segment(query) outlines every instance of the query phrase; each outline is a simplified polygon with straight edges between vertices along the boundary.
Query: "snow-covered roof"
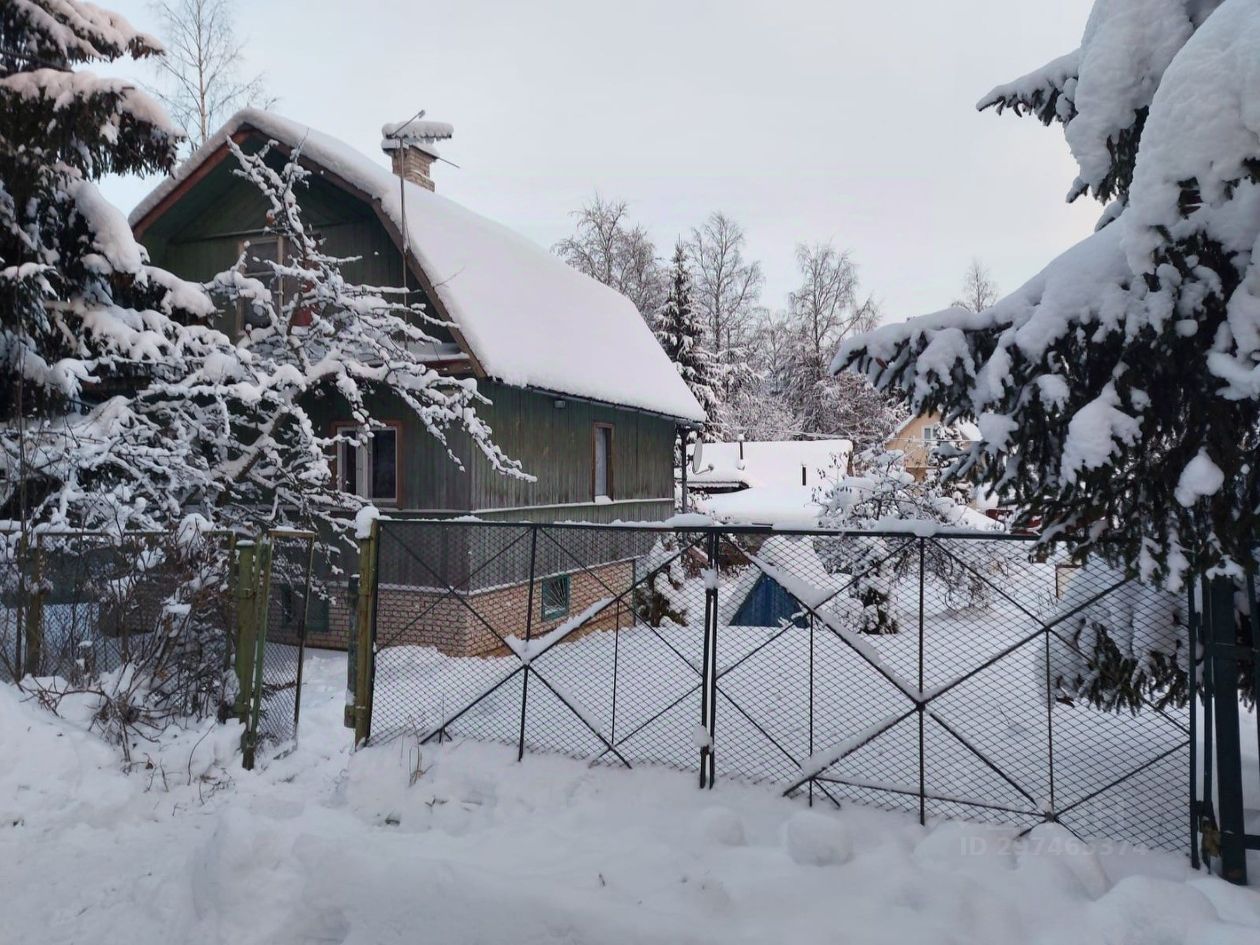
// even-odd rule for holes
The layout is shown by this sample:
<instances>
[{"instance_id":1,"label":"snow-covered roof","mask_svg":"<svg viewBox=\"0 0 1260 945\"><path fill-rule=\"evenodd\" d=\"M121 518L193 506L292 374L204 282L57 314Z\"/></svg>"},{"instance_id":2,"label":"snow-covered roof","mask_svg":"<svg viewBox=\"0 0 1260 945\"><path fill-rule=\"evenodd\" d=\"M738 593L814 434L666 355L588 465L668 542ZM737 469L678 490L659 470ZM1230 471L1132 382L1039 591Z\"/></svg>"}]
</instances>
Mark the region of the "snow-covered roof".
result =
<instances>
[{"instance_id":1,"label":"snow-covered roof","mask_svg":"<svg viewBox=\"0 0 1260 945\"><path fill-rule=\"evenodd\" d=\"M704 412L634 306L625 296L578 272L516 232L410 182L405 185L408 244L445 309L487 375L506 383L636 408L689 421L704 421ZM238 112L173 174L135 207L129 219L135 226L239 131L253 129L289 148L300 148L304 159L333 174L365 195L399 229L402 218L398 179L381 163L339 140L300 123L261 110L247 109Z\"/></svg>"},{"instance_id":2,"label":"snow-covered roof","mask_svg":"<svg viewBox=\"0 0 1260 945\"><path fill-rule=\"evenodd\" d=\"M825 508L814 500L814 486L802 486L798 484L754 487L727 494L707 496L698 503L699 507L715 520L733 524L768 525L783 528L812 528L817 526Z\"/></svg>"},{"instance_id":3,"label":"snow-covered roof","mask_svg":"<svg viewBox=\"0 0 1260 945\"><path fill-rule=\"evenodd\" d=\"M824 439L826 440L744 442L742 462L739 442L703 443L699 472L688 468L688 482L696 486L802 486L802 468L805 475L804 485L811 488L827 480L831 471L837 466L846 471L853 447L848 439Z\"/></svg>"}]
</instances>

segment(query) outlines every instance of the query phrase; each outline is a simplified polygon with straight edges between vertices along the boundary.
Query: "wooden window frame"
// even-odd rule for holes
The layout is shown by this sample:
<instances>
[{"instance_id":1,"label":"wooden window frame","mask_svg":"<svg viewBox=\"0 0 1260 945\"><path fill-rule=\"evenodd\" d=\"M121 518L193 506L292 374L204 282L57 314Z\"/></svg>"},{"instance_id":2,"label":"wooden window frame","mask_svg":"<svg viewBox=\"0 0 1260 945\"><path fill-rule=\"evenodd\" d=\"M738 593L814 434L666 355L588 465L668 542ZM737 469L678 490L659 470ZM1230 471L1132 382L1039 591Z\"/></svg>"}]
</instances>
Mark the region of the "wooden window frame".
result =
<instances>
[{"instance_id":1,"label":"wooden window frame","mask_svg":"<svg viewBox=\"0 0 1260 945\"><path fill-rule=\"evenodd\" d=\"M615 439L615 424L600 421L594 423L592 428L590 489L591 501L595 503L601 496L596 492L597 482L597 469L598 445L602 430L608 430L607 438L606 479L607 493L602 497L614 502L616 496L615 467L616 444Z\"/></svg>"},{"instance_id":2,"label":"wooden window frame","mask_svg":"<svg viewBox=\"0 0 1260 945\"><path fill-rule=\"evenodd\" d=\"M566 618L571 613L572 599L571 574L554 575L541 579L539 588L540 618L543 622L549 622ZM564 605L553 605L549 610L547 600L546 588L555 582L559 582L564 589Z\"/></svg>"},{"instance_id":3,"label":"wooden window frame","mask_svg":"<svg viewBox=\"0 0 1260 945\"><path fill-rule=\"evenodd\" d=\"M282 235L273 233L262 232L241 238L237 243L238 258L248 253L250 245L261 242L274 242L276 246L276 263L283 265L286 257L286 242ZM249 303L241 299L236 306L236 331L238 336L243 336L246 328L246 311ZM273 278L280 284L272 288L273 299L278 298L277 310L283 306L284 297L282 279L273 273ZM250 276L250 260L246 258L244 275L256 278L257 272Z\"/></svg>"},{"instance_id":4,"label":"wooden window frame","mask_svg":"<svg viewBox=\"0 0 1260 945\"><path fill-rule=\"evenodd\" d=\"M403 434L403 423L397 420L378 421L381 426L393 430L395 437L395 486L393 498L360 496L369 502L396 508L401 507L403 472L402 454ZM342 448L351 448L349 443L340 442L335 445L333 461L333 472L338 489L343 489L340 464ZM351 421L334 421L331 426L332 433L335 437L341 430L355 430L359 425ZM368 459L366 481L370 491L371 471L371 456L369 452ZM370 444L366 444L359 449L370 449Z\"/></svg>"}]
</instances>

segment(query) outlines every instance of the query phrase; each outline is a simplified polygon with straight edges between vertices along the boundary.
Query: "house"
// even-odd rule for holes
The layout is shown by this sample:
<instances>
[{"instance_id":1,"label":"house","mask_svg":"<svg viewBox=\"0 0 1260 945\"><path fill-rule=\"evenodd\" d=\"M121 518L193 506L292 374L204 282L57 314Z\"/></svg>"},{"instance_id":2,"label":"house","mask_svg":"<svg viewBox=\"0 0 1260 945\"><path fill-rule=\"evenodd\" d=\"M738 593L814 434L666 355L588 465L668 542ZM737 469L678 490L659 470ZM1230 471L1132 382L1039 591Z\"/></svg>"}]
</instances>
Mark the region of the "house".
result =
<instances>
[{"instance_id":1,"label":"house","mask_svg":"<svg viewBox=\"0 0 1260 945\"><path fill-rule=\"evenodd\" d=\"M853 447L851 441L844 439L704 443L685 469L680 470L679 479L685 481L689 499L698 509L720 520L735 523L807 527L816 525L822 507L815 502L819 488L847 474Z\"/></svg>"},{"instance_id":2,"label":"house","mask_svg":"<svg viewBox=\"0 0 1260 945\"><path fill-rule=\"evenodd\" d=\"M923 480L936 461L933 453L939 443L946 440L962 445L980 439L979 431L974 424L960 421L945 427L939 414L928 412L914 416L899 426L884 443L886 450L902 452L905 460L905 467L917 480Z\"/></svg>"},{"instance_id":3,"label":"house","mask_svg":"<svg viewBox=\"0 0 1260 945\"><path fill-rule=\"evenodd\" d=\"M379 397L374 413L389 426L363 448L344 447L335 464L341 485L396 516L443 517L462 515L521 521L583 520L597 522L664 519L673 513L673 449L678 429L697 426L705 415L629 299L569 267L529 240L437 193L433 175L437 141L453 134L450 126L425 121L401 135L397 126L386 126L384 146L393 168L315 129L265 111L245 109L234 116L131 213L130 223L155 264L188 279L205 281L233 265L247 246L249 259L283 258L287 247L265 233L265 202L254 186L235 175L229 137L248 152L273 140L284 155L296 152L310 173L309 186L297 192L306 225L320 233L329 254L358 259L345 267L347 278L363 284L407 287L445 327L427 327L439 340L428 353L435 370L473 379L490 403L478 409L500 447L536 479L503 477L461 433L452 431L449 444L463 470L406 410ZM235 335L243 330L241 311L219 312L220 328ZM333 404L321 414L330 432L347 419ZM266 265L256 263L255 277L268 278Z\"/></svg>"}]
</instances>

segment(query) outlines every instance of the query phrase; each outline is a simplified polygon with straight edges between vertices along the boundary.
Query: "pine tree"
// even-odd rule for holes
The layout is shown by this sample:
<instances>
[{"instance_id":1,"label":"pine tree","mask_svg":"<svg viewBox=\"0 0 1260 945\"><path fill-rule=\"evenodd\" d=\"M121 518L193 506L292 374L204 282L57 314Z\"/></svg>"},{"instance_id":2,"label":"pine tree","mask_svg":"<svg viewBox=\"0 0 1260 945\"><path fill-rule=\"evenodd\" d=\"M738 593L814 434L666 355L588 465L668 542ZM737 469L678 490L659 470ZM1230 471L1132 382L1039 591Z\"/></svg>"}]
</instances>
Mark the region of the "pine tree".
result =
<instances>
[{"instance_id":1,"label":"pine tree","mask_svg":"<svg viewBox=\"0 0 1260 945\"><path fill-rule=\"evenodd\" d=\"M661 345L681 376L709 417L708 431L711 436L716 434L720 422L721 406L717 391L717 364L706 343L704 326L692 303L691 281L684 245L678 242L673 258L669 293L657 321L656 334Z\"/></svg>"},{"instance_id":2,"label":"pine tree","mask_svg":"<svg viewBox=\"0 0 1260 945\"><path fill-rule=\"evenodd\" d=\"M202 291L150 266L122 216L101 197L93 182L106 173L151 173L170 170L180 138L159 106L131 82L74 70L80 64L151 56L161 51L154 40L132 29L121 17L77 0L15 0L0 6L0 183L0 409L6 419L0 437L5 478L0 515L14 521L108 528L151 527L161 519L178 516L179 436L139 410L135 394L156 378L176 376L224 338L197 325L213 308Z\"/></svg>"}]
</instances>

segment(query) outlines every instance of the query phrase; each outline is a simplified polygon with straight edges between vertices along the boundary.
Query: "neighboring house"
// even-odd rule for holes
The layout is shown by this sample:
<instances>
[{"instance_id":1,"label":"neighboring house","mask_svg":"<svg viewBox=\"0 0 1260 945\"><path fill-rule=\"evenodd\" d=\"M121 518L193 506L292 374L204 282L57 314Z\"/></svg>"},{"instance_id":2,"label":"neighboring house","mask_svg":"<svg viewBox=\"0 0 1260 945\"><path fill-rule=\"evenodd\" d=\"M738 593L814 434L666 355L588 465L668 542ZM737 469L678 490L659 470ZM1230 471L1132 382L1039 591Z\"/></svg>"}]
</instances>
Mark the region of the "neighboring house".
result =
<instances>
[{"instance_id":1,"label":"neighboring house","mask_svg":"<svg viewBox=\"0 0 1260 945\"><path fill-rule=\"evenodd\" d=\"M459 468L419 422L384 395L376 401L375 416L389 425L361 450L344 446L335 463L341 485L393 514L432 517L459 515L538 522L664 519L673 513L673 448L678 427L695 427L705 415L629 299L570 267L516 233L435 193L431 172L437 149L423 138L386 141L395 171L326 134L262 110L241 110L132 212L131 224L155 264L188 279L205 281L234 264L246 247L250 258L283 258L285 246L265 233L265 202L254 186L232 173L235 163L225 142L230 137L248 151L274 140L285 155L299 149L301 163L311 171L309 186L297 191L306 226L323 236L326 252L358 259L345 267L347 279L365 284L408 287L447 328L427 327L440 340L428 354L435 370L475 379L490 404L478 408L500 447L536 478L533 482L501 476L461 432L452 431L449 446L465 467ZM240 311L222 311L220 327L234 335L242 331ZM347 419L331 405L323 416L330 432ZM267 267L255 262L251 276L267 279ZM546 616L551 621L566 607L552 606ZM461 568L446 575L461 581Z\"/></svg>"},{"instance_id":2,"label":"neighboring house","mask_svg":"<svg viewBox=\"0 0 1260 945\"><path fill-rule=\"evenodd\" d=\"M906 468L918 481L926 478L928 471L937 463L932 453L942 440L949 440L962 445L979 439L979 430L971 423L959 422L947 427L943 425L940 416L934 413L923 413L915 416L903 423L884 443L886 449L899 451L904 455Z\"/></svg>"},{"instance_id":3,"label":"neighboring house","mask_svg":"<svg viewBox=\"0 0 1260 945\"><path fill-rule=\"evenodd\" d=\"M685 476L689 498L699 510L727 522L808 526L815 525L822 508L813 501L818 488L847 474L853 447L851 441L843 439L821 440L704 443L698 463L694 460L678 475Z\"/></svg>"}]
</instances>

